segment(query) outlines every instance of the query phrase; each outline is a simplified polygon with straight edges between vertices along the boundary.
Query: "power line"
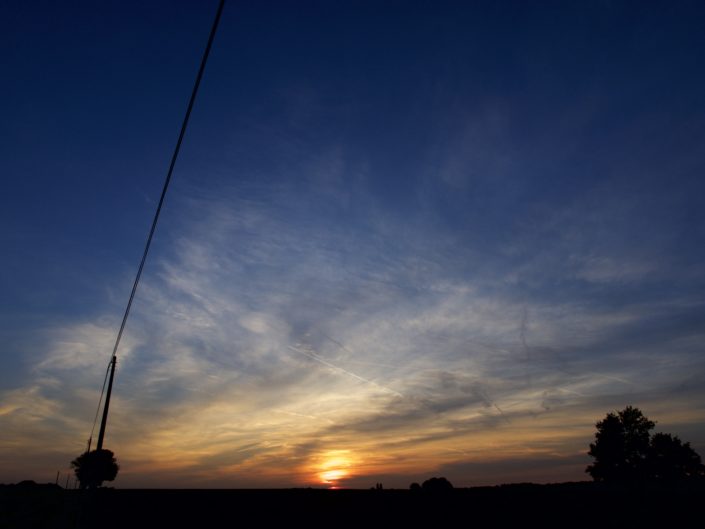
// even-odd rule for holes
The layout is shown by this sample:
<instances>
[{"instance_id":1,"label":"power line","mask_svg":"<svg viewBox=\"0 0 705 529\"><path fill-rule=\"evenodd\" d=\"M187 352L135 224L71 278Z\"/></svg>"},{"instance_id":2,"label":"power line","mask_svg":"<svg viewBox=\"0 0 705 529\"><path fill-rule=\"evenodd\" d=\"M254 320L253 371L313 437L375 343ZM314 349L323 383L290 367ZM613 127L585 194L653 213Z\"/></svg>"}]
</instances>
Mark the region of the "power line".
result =
<instances>
[{"instance_id":1,"label":"power line","mask_svg":"<svg viewBox=\"0 0 705 529\"><path fill-rule=\"evenodd\" d=\"M109 407L116 361L116 355L131 308L146 260L166 194L185 133L204 71L224 6L225 0L220 0L219 4L200 66L173 154L171 160L159 201L151 226L144 250L132 288L111 356L110 365L110 377L105 402L97 446L98 451L102 448Z\"/></svg>"}]
</instances>

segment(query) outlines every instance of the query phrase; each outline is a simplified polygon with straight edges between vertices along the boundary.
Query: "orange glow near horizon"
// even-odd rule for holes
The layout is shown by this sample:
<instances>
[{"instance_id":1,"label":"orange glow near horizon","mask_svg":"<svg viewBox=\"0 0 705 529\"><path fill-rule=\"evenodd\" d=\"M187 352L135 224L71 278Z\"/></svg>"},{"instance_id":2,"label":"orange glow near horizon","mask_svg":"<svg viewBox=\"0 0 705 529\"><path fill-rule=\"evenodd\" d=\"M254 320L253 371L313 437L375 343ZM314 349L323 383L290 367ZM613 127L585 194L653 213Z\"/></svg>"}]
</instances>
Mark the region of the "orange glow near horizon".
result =
<instances>
[{"instance_id":1,"label":"orange glow near horizon","mask_svg":"<svg viewBox=\"0 0 705 529\"><path fill-rule=\"evenodd\" d=\"M332 451L321 457L322 461L318 466L318 477L321 483L329 488L334 489L340 488L340 482L351 476L351 468L353 463L349 455L348 451Z\"/></svg>"}]
</instances>

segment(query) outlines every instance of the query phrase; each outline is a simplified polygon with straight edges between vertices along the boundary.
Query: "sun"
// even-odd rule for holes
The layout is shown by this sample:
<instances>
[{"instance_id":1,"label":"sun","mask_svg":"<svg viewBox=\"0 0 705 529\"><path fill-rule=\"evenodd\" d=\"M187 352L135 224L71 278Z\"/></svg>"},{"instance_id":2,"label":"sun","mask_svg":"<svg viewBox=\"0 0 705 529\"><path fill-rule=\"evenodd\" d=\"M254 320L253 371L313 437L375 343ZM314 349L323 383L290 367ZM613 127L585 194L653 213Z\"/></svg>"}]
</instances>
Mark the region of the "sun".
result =
<instances>
[{"instance_id":1,"label":"sun","mask_svg":"<svg viewBox=\"0 0 705 529\"><path fill-rule=\"evenodd\" d=\"M322 457L322 461L318 467L318 476L322 484L332 489L340 488L340 482L351 476L351 469L353 462L349 456L347 456L345 452L339 451L329 453Z\"/></svg>"},{"instance_id":2,"label":"sun","mask_svg":"<svg viewBox=\"0 0 705 529\"><path fill-rule=\"evenodd\" d=\"M346 477L348 474L345 470L339 469L335 469L322 472L319 475L323 483L326 484L334 485L342 479Z\"/></svg>"}]
</instances>

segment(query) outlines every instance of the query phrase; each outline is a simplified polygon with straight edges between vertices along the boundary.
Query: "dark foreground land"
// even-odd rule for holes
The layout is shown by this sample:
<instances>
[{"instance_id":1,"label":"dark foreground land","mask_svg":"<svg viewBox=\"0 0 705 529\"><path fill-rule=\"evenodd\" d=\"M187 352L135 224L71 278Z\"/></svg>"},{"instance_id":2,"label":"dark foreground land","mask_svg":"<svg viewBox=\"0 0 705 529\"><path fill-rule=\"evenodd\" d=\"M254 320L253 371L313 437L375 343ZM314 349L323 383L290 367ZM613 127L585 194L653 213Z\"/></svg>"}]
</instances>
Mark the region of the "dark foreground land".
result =
<instances>
[{"instance_id":1,"label":"dark foreground land","mask_svg":"<svg viewBox=\"0 0 705 529\"><path fill-rule=\"evenodd\" d=\"M53 485L25 485L0 486L0 528L91 528L260 527L326 527L347 526L370 527L530 527L649 528L705 528L705 487L701 482L671 487L644 485L627 489L585 482L550 485L525 484L450 490L443 493L403 490L328 490L306 489L276 490L156 490L102 489L91 491L65 490Z\"/></svg>"}]
</instances>

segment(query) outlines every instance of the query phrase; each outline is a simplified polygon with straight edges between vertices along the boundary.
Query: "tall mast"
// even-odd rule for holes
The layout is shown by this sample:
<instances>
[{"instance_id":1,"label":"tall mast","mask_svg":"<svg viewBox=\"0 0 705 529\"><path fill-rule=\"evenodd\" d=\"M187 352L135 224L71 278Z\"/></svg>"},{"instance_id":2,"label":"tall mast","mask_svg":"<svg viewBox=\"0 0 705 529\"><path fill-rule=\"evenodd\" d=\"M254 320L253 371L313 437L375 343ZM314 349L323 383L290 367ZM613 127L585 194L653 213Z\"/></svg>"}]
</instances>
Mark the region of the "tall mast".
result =
<instances>
[{"instance_id":1,"label":"tall mast","mask_svg":"<svg viewBox=\"0 0 705 529\"><path fill-rule=\"evenodd\" d=\"M97 444L97 450L102 450L106 426L111 395L116 364L116 357L114 354L111 359L110 371L108 387L102 417Z\"/></svg>"}]
</instances>

